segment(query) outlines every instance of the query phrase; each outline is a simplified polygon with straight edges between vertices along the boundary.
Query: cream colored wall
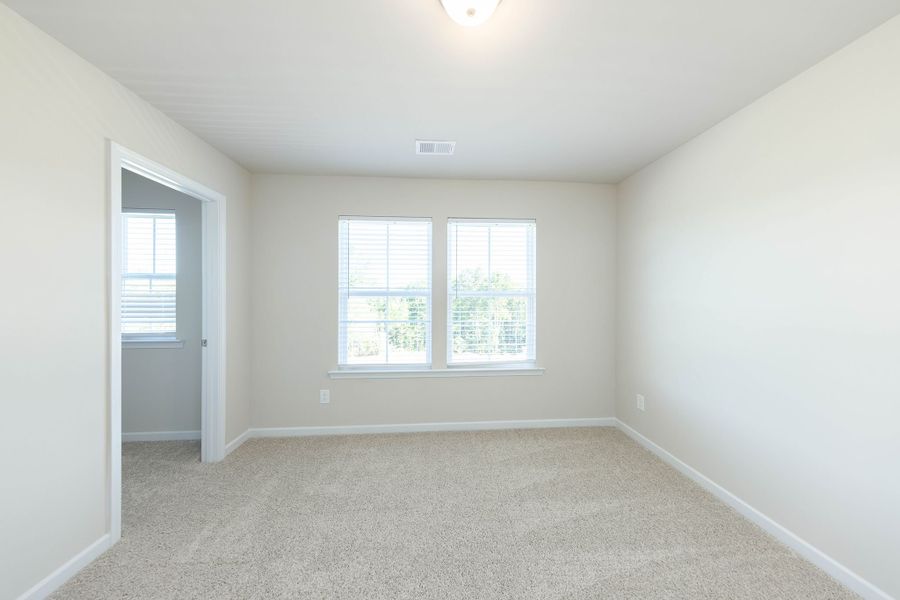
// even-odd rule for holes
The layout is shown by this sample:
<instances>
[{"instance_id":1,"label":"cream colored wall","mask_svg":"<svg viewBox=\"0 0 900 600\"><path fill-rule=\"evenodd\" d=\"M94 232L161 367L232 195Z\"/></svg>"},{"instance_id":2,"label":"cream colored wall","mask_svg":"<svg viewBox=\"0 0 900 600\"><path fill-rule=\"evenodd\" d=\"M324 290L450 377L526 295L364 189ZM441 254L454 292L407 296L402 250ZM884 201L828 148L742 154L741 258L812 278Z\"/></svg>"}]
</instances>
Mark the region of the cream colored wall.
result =
<instances>
[{"instance_id":1,"label":"cream colored wall","mask_svg":"<svg viewBox=\"0 0 900 600\"><path fill-rule=\"evenodd\" d=\"M0 598L15 598L95 541L107 531L108 330L107 319L108 138L227 195L228 241L227 317L229 332L227 366L228 403L227 429L230 440L249 426L248 243L248 173L0 3L0 280L3 290L0 299L0 402L4 411L0 424L0 533Z\"/></svg>"},{"instance_id":2,"label":"cream colored wall","mask_svg":"<svg viewBox=\"0 0 900 600\"><path fill-rule=\"evenodd\" d=\"M166 209L175 211L177 228L176 337L184 343L182 348L151 348L131 347L122 349L122 432L156 432L201 431L201 353L202 321L202 220L201 201L129 171L123 171L122 192L123 208L151 209Z\"/></svg>"},{"instance_id":3,"label":"cream colored wall","mask_svg":"<svg viewBox=\"0 0 900 600\"><path fill-rule=\"evenodd\" d=\"M614 189L609 186L579 184L285 176L254 176L252 220L253 234L253 426L272 427L603 417L613 416L613 371ZM431 216L434 236L433 362L436 369L445 365L446 282L446 221L448 217L537 218L537 350L539 366L546 367L546 375L535 377L373 380L329 380L327 374L337 361L337 240L339 215ZM331 389L331 404L319 405L318 390Z\"/></svg>"},{"instance_id":4,"label":"cream colored wall","mask_svg":"<svg viewBox=\"0 0 900 600\"><path fill-rule=\"evenodd\" d=\"M784 526L896 597L900 597L900 369L900 17L891 21L621 184L618 217L617 417ZM646 413L634 409L637 393L646 395Z\"/></svg>"}]
</instances>

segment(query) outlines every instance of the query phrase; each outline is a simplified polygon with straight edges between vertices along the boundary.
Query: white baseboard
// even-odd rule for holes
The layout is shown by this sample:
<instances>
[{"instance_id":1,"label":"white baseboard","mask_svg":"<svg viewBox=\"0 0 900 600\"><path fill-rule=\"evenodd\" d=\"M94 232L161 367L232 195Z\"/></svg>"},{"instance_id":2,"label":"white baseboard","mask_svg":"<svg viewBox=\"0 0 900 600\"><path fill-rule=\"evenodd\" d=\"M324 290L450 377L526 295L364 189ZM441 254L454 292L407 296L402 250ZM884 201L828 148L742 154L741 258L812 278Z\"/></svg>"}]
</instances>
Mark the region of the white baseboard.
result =
<instances>
[{"instance_id":1,"label":"white baseboard","mask_svg":"<svg viewBox=\"0 0 900 600\"><path fill-rule=\"evenodd\" d=\"M396 433L454 431L472 431L585 427L614 427L617 423L616 418L581 418L573 419L522 420L498 421L444 422L373 425L340 426L296 427L254 428L249 430L249 437L254 438L295 437Z\"/></svg>"},{"instance_id":2,"label":"white baseboard","mask_svg":"<svg viewBox=\"0 0 900 600\"><path fill-rule=\"evenodd\" d=\"M241 434L236 438L227 444L225 450L225 455L226 457L251 437L251 430L247 429Z\"/></svg>"},{"instance_id":3,"label":"white baseboard","mask_svg":"<svg viewBox=\"0 0 900 600\"><path fill-rule=\"evenodd\" d=\"M111 545L111 540L109 534L104 535L28 590L18 597L18 600L42 600L47 597L108 549Z\"/></svg>"},{"instance_id":4,"label":"white baseboard","mask_svg":"<svg viewBox=\"0 0 900 600\"><path fill-rule=\"evenodd\" d=\"M623 422L617 419L617 427L627 435L741 514L770 534L782 543L841 583L867 600L893 600L891 596L792 532L730 492Z\"/></svg>"},{"instance_id":5,"label":"white baseboard","mask_svg":"<svg viewBox=\"0 0 900 600\"><path fill-rule=\"evenodd\" d=\"M122 442L143 442L166 441L201 440L201 432L199 431L174 431L122 433Z\"/></svg>"}]
</instances>

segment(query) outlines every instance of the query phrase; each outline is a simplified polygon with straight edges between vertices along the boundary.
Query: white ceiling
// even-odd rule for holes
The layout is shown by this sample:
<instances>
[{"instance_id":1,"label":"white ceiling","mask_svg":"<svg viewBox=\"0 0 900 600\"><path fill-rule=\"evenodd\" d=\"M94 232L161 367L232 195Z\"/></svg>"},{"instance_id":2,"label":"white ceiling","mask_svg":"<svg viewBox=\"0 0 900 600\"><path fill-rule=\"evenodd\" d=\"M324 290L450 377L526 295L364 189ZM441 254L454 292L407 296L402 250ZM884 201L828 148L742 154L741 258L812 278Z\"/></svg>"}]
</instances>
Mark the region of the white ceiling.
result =
<instances>
[{"instance_id":1,"label":"white ceiling","mask_svg":"<svg viewBox=\"0 0 900 600\"><path fill-rule=\"evenodd\" d=\"M505 0L485 27L467 30L450 21L436 0L4 0L8 5L252 171L615 182L716 123L899 12L899 0ZM415 156L415 138L452 139L458 142L454 157Z\"/></svg>"}]
</instances>

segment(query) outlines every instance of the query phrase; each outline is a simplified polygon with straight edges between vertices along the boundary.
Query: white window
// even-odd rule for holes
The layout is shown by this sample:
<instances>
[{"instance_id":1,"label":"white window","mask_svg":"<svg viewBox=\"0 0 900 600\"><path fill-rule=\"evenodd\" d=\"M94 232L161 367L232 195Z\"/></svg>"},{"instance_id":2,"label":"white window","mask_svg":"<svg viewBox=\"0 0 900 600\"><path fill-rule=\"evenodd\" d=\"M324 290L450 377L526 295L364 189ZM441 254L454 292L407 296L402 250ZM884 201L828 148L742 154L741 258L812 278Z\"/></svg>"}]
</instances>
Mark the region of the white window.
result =
<instances>
[{"instance_id":1,"label":"white window","mask_svg":"<svg viewBox=\"0 0 900 600\"><path fill-rule=\"evenodd\" d=\"M176 220L174 212L151 211L123 212L123 252L121 304L121 331L125 339L160 338L174 338L176 333Z\"/></svg>"},{"instance_id":2,"label":"white window","mask_svg":"<svg viewBox=\"0 0 900 600\"><path fill-rule=\"evenodd\" d=\"M535 339L536 265L536 223L532 220L497 220L451 219L448 225L448 366L483 364L494 365L505 363L534 363L536 354Z\"/></svg>"},{"instance_id":3,"label":"white window","mask_svg":"<svg viewBox=\"0 0 900 600\"><path fill-rule=\"evenodd\" d=\"M432 227L430 219L412 219L341 217L339 221L339 367L392 368L405 366L426 367L431 365L431 290L432 270L431 249Z\"/></svg>"}]
</instances>

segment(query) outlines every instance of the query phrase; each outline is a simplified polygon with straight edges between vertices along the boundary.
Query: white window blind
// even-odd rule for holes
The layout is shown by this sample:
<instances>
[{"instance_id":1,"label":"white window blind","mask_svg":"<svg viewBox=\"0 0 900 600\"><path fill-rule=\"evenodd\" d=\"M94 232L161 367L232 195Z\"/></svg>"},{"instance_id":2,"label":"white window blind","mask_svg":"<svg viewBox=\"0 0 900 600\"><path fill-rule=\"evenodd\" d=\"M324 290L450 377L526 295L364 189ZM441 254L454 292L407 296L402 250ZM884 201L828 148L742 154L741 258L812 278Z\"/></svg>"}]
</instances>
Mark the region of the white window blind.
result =
<instances>
[{"instance_id":1,"label":"white window blind","mask_svg":"<svg viewBox=\"0 0 900 600\"><path fill-rule=\"evenodd\" d=\"M536 225L534 221L451 219L448 225L448 365L514 363L534 363L536 354L535 338L536 296Z\"/></svg>"},{"instance_id":2,"label":"white window blind","mask_svg":"<svg viewBox=\"0 0 900 600\"><path fill-rule=\"evenodd\" d=\"M124 338L174 337L176 333L176 218L173 212L142 212L123 212L123 253L121 303L121 330Z\"/></svg>"},{"instance_id":3,"label":"white window blind","mask_svg":"<svg viewBox=\"0 0 900 600\"><path fill-rule=\"evenodd\" d=\"M431 306L432 256L431 249L432 225L429 219L392 219L353 217L341 217L339 223L339 367L371 367L426 366L431 364Z\"/></svg>"}]
</instances>

